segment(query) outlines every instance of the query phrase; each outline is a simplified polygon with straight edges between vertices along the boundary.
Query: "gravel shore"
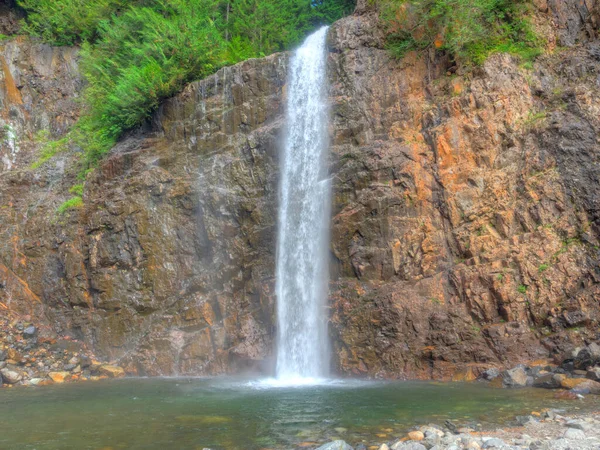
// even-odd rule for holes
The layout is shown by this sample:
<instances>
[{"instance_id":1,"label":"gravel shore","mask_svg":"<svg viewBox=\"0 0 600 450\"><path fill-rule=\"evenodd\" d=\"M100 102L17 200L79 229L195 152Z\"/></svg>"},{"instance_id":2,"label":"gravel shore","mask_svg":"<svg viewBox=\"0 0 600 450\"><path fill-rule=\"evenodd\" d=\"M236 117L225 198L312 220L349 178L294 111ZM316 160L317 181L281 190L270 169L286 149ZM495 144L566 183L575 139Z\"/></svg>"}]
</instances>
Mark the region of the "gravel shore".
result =
<instances>
[{"instance_id":1,"label":"gravel shore","mask_svg":"<svg viewBox=\"0 0 600 450\"><path fill-rule=\"evenodd\" d=\"M322 445L316 450L477 450L481 449L500 450L600 450L600 412L577 415L562 415L561 411L549 410L537 416L518 417L522 425L517 427L500 428L495 430L482 431L466 428L457 429L450 423L439 425L432 424L416 428L406 435L384 443L360 444L353 447L344 441L339 440Z\"/></svg>"}]
</instances>

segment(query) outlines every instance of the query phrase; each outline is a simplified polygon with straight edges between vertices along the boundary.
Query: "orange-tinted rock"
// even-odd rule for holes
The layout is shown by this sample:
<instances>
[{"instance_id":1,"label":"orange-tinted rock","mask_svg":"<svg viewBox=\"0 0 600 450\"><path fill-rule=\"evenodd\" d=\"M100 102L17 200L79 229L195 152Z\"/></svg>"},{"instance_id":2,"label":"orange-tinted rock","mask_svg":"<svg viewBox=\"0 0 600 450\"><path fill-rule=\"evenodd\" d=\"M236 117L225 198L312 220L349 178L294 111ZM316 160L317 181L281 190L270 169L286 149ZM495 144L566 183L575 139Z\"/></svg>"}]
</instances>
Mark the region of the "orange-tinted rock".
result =
<instances>
[{"instance_id":1,"label":"orange-tinted rock","mask_svg":"<svg viewBox=\"0 0 600 450\"><path fill-rule=\"evenodd\" d=\"M455 373L452 377L452 381L457 382L469 382L474 381L478 378L477 377L474 373L472 368L470 367L465 368L467 369L463 369Z\"/></svg>"},{"instance_id":2,"label":"orange-tinted rock","mask_svg":"<svg viewBox=\"0 0 600 450\"><path fill-rule=\"evenodd\" d=\"M98 372L102 375L104 375L110 378L118 378L123 377L125 376L125 372L122 367L111 365L106 364L99 367Z\"/></svg>"},{"instance_id":3,"label":"orange-tinted rock","mask_svg":"<svg viewBox=\"0 0 600 450\"><path fill-rule=\"evenodd\" d=\"M412 431L407 434L408 438L413 441L420 441L424 439L424 434L420 431Z\"/></svg>"},{"instance_id":4,"label":"orange-tinted rock","mask_svg":"<svg viewBox=\"0 0 600 450\"><path fill-rule=\"evenodd\" d=\"M60 371L58 372L50 372L48 373L48 377L55 383L62 383L70 379L71 375L69 372Z\"/></svg>"},{"instance_id":5,"label":"orange-tinted rock","mask_svg":"<svg viewBox=\"0 0 600 450\"><path fill-rule=\"evenodd\" d=\"M599 94L595 78L581 75L600 73L595 47L584 43L593 19L574 2L547 2L548 15L538 18L568 50L539 59L533 72L520 67L515 58L496 54L473 72L457 66L443 52L411 53L399 62L386 51L383 32L367 2L360 0L359 15L345 18L331 26L329 40L331 163L327 168L333 183L329 309L333 359L337 372L365 376L448 379L469 363L485 363L500 369L558 354L594 338L600 318L597 250L600 218L600 172L598 165ZM66 151L45 166L30 170L41 149L33 138L46 129L59 138L77 121L81 81L76 67L77 49L55 48L25 39L2 42L2 125L9 121L15 130L19 150L15 157L6 143L0 145L0 243L0 283L12 311L79 337L101 360L116 361L138 375L216 374L263 367L273 354L275 306L274 285L279 143L284 121L288 54L278 54L224 68L163 103L149 122L154 126L123 139L85 180L85 206L54 221L57 206L72 195L67 191L78 168L77 153Z\"/></svg>"}]
</instances>

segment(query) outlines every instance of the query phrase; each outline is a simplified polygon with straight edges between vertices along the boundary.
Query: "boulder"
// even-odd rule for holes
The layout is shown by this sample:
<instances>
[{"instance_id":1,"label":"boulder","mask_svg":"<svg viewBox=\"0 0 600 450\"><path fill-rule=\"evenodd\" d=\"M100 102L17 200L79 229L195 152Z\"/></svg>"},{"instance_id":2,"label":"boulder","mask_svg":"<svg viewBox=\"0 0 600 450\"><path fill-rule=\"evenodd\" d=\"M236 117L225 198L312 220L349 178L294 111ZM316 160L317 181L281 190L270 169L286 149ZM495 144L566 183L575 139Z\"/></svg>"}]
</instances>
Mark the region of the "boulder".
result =
<instances>
[{"instance_id":1,"label":"boulder","mask_svg":"<svg viewBox=\"0 0 600 450\"><path fill-rule=\"evenodd\" d=\"M106 364L102 365L98 368L98 372L102 375L108 376L110 378L118 378L123 377L125 376L125 372L122 367Z\"/></svg>"},{"instance_id":2,"label":"boulder","mask_svg":"<svg viewBox=\"0 0 600 450\"><path fill-rule=\"evenodd\" d=\"M481 378L490 381L496 378L500 375L500 371L496 368L490 368L486 370L481 374Z\"/></svg>"},{"instance_id":3,"label":"boulder","mask_svg":"<svg viewBox=\"0 0 600 450\"><path fill-rule=\"evenodd\" d=\"M62 383L66 381L72 375L68 372L64 371L59 371L55 372L49 372L48 375L49 378L56 383Z\"/></svg>"},{"instance_id":4,"label":"boulder","mask_svg":"<svg viewBox=\"0 0 600 450\"><path fill-rule=\"evenodd\" d=\"M4 383L11 384L15 384L22 380L22 375L18 372L14 370L7 368L5 368L0 370L0 374L2 377Z\"/></svg>"},{"instance_id":5,"label":"boulder","mask_svg":"<svg viewBox=\"0 0 600 450\"><path fill-rule=\"evenodd\" d=\"M503 372L502 373L502 377L504 386L511 387L519 387L526 386L528 377L526 372L523 366L518 366L514 368Z\"/></svg>"},{"instance_id":6,"label":"boulder","mask_svg":"<svg viewBox=\"0 0 600 450\"><path fill-rule=\"evenodd\" d=\"M587 379L570 379L572 380L576 380L579 382L573 386L572 391L576 393L583 394L600 394L600 382L595 381Z\"/></svg>"},{"instance_id":7,"label":"boulder","mask_svg":"<svg viewBox=\"0 0 600 450\"><path fill-rule=\"evenodd\" d=\"M550 373L546 373L534 379L533 385L534 387L551 389L560 388L560 379L557 375Z\"/></svg>"},{"instance_id":8,"label":"boulder","mask_svg":"<svg viewBox=\"0 0 600 450\"><path fill-rule=\"evenodd\" d=\"M591 368L586 372L586 378L590 379L594 381L600 381L600 367L596 366Z\"/></svg>"},{"instance_id":9,"label":"boulder","mask_svg":"<svg viewBox=\"0 0 600 450\"><path fill-rule=\"evenodd\" d=\"M573 428L568 428L565 432L563 436L563 437L567 439L578 440L582 440L586 439L586 437L585 433L581 430Z\"/></svg>"},{"instance_id":10,"label":"boulder","mask_svg":"<svg viewBox=\"0 0 600 450\"><path fill-rule=\"evenodd\" d=\"M420 441L424 439L424 433L423 433L420 431L412 431L408 433L408 438L413 441Z\"/></svg>"}]
</instances>

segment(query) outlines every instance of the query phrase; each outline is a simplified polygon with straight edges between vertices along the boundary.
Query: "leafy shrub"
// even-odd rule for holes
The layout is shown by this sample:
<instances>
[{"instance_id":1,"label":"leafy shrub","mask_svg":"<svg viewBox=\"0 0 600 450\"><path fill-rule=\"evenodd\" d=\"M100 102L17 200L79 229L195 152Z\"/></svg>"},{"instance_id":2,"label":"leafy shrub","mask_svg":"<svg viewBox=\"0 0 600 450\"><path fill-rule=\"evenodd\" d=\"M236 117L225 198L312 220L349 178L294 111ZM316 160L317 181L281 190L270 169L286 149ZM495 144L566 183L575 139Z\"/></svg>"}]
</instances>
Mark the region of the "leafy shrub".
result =
<instances>
[{"instance_id":1,"label":"leafy shrub","mask_svg":"<svg viewBox=\"0 0 600 450\"><path fill-rule=\"evenodd\" d=\"M56 45L70 45L87 40L93 40L96 36L96 31L100 22L107 19L132 2L124 0L19 0L19 5L29 12L23 30L33 35L39 36L47 42Z\"/></svg>"},{"instance_id":2,"label":"leafy shrub","mask_svg":"<svg viewBox=\"0 0 600 450\"><path fill-rule=\"evenodd\" d=\"M81 69L89 84L85 92L85 113L73 132L74 141L85 150L86 162L93 165L100 157L110 149L122 132L139 124L153 112L162 100L180 91L186 83L212 73L224 63L225 44L211 17L215 12L214 2L191 2L182 0L154 1L152 7L130 8L119 16L99 24L99 38L95 44L83 43L81 55Z\"/></svg>"},{"instance_id":3,"label":"leafy shrub","mask_svg":"<svg viewBox=\"0 0 600 450\"><path fill-rule=\"evenodd\" d=\"M530 60L540 53L539 42L528 19L529 2L525 0L383 0L380 10L382 18L388 30L388 45L393 54L401 58L407 51L432 47L450 52L458 62L465 64L482 64L491 53L506 52L518 55L525 60Z\"/></svg>"},{"instance_id":4,"label":"leafy shrub","mask_svg":"<svg viewBox=\"0 0 600 450\"><path fill-rule=\"evenodd\" d=\"M34 166L39 166L68 145L72 144L84 150L84 168L93 166L112 147L123 132L140 124L150 116L162 100L179 92L188 82L207 76L223 66L288 48L298 43L310 30L323 23L332 21L353 10L355 0L84 0L20 0L19 4L28 12L25 30L55 45L82 44L80 68L88 83L84 96L84 110L81 118L69 135L59 141L44 143L41 156Z\"/></svg>"},{"instance_id":5,"label":"leafy shrub","mask_svg":"<svg viewBox=\"0 0 600 450\"><path fill-rule=\"evenodd\" d=\"M63 214L67 211L71 209L76 209L82 207L83 207L84 204L82 199L80 196L76 196L69 199L64 202L58 207L57 211L59 214Z\"/></svg>"}]
</instances>

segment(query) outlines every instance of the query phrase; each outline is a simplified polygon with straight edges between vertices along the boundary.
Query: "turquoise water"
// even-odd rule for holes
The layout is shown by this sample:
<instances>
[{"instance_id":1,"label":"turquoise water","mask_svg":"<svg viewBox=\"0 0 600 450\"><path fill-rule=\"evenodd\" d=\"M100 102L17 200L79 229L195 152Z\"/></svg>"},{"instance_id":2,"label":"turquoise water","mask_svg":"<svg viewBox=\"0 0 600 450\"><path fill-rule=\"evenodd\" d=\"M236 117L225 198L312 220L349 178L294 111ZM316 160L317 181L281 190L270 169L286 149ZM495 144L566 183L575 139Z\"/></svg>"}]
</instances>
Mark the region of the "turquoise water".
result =
<instances>
[{"instance_id":1,"label":"turquoise water","mask_svg":"<svg viewBox=\"0 0 600 450\"><path fill-rule=\"evenodd\" d=\"M507 423L516 416L547 407L575 409L598 409L599 402L593 396L581 401L555 400L552 392L539 389L501 390L478 384L407 382L348 382L301 388L264 388L260 384L228 379L129 379L59 385L35 388L0 389L0 449L95 449L200 449L207 447L214 449L288 449L303 445L311 448L334 438L343 438L353 445L363 442L370 444L381 443L401 436L410 426L432 422L440 424L447 419L455 420L457 424L481 423L484 427Z\"/></svg>"}]
</instances>

